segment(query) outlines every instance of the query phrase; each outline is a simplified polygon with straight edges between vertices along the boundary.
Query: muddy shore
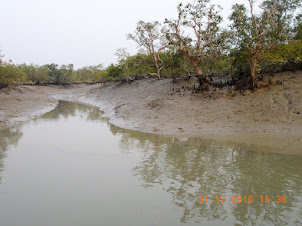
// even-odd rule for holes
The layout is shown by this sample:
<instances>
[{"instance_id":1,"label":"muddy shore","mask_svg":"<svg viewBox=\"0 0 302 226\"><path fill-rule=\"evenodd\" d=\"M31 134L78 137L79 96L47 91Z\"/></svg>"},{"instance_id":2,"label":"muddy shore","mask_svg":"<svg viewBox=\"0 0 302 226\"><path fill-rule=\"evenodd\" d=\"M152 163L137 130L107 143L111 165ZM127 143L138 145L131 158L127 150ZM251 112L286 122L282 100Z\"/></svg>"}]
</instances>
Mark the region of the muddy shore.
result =
<instances>
[{"instance_id":1,"label":"muddy shore","mask_svg":"<svg viewBox=\"0 0 302 226\"><path fill-rule=\"evenodd\" d=\"M197 81L193 78L174 83L169 79L161 80L151 79L128 83L117 84L109 83L104 85L100 84L91 85L83 84L65 87L59 86L20 86L10 90L1 89L0 94L0 129L38 116L55 108L59 100L65 100L84 103L96 106L103 110L111 123L122 128L152 133L166 134L184 136L190 136L201 135L205 138L210 139L216 138L227 144L231 141L239 141L252 145L249 139L261 141L265 144L271 142L271 152L280 152L285 148L291 146L293 142L302 145L302 71L296 72L285 72L270 78L273 85L259 90L253 93L249 91L231 93L230 89L215 89L202 94L194 93L192 88ZM302 153L302 150L295 148L295 152ZM281 141L278 145L275 140ZM285 139L288 135L291 139ZM275 137L270 141L271 136ZM243 134L253 134L248 136Z\"/></svg>"}]
</instances>

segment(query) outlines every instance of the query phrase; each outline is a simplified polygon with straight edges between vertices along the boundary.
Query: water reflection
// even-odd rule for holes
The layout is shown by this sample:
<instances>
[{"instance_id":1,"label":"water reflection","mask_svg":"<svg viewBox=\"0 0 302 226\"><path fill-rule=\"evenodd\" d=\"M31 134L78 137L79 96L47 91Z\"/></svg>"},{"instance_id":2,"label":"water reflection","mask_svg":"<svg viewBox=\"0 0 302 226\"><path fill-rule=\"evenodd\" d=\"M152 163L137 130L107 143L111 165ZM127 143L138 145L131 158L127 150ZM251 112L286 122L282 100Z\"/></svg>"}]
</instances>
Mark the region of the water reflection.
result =
<instances>
[{"instance_id":1,"label":"water reflection","mask_svg":"<svg viewBox=\"0 0 302 226\"><path fill-rule=\"evenodd\" d=\"M222 147L217 145L211 140L193 137L184 138L163 136L132 131L121 129L108 123L101 116L101 112L96 108L80 104L61 101L56 109L34 120L35 125L43 121L57 122L74 117L79 117L85 121L102 121L108 125L113 136L118 138L120 148L119 152L129 157L134 152L139 153L131 172L140 182L139 186L146 190L158 187L163 190L168 198L178 210L180 223L197 224L233 225L281 225L285 224L296 225L302 224L302 156L281 155L240 150L235 146ZM3 163L9 146L17 145L22 136L22 125L0 131L0 184L4 167ZM273 200L270 204L260 202L260 196L287 196L287 202L278 204ZM231 204L232 196L253 196L255 202L249 203ZM208 203L198 204L199 195L208 196ZM216 196L225 196L228 203L217 203ZM88 138L90 131L82 131L85 135L83 139ZM107 169L113 174L114 169ZM108 164L114 166L116 161ZM127 199L123 202L133 202ZM148 202L141 205L147 206ZM108 187L116 185L112 183Z\"/></svg>"},{"instance_id":2,"label":"water reflection","mask_svg":"<svg viewBox=\"0 0 302 226\"><path fill-rule=\"evenodd\" d=\"M112 133L122 135L121 142L122 149L132 150L137 149L144 153L144 157L133 169L133 173L139 177L144 187L148 187L158 184L171 195L173 203L182 209L183 213L180 220L182 223L195 222L195 223L218 222L254 225L261 225L274 224L278 225L289 224L302 224L302 204L302 156L283 155L237 150L233 148L210 146L204 146L202 138L171 138L123 130L110 125ZM255 202L250 203L231 204L232 196L253 196ZM196 201L199 195L207 196L213 203L200 204ZM275 198L274 202L262 204L259 197L268 195ZM278 195L287 196L288 200L285 204L275 202ZM224 195L230 204L217 203L216 197Z\"/></svg>"},{"instance_id":3,"label":"water reflection","mask_svg":"<svg viewBox=\"0 0 302 226\"><path fill-rule=\"evenodd\" d=\"M19 125L20 126L16 126L3 129L0 132L0 185L2 181L2 172L4 169L4 160L6 156L6 154L8 150L11 146L16 146L21 138L23 134L21 130L21 126Z\"/></svg>"},{"instance_id":4,"label":"water reflection","mask_svg":"<svg viewBox=\"0 0 302 226\"><path fill-rule=\"evenodd\" d=\"M68 102L64 101L60 101L59 105L53 110L31 121L37 123L41 121L57 121L62 118L66 119L75 116L79 113L84 119L88 121L92 121L97 120L106 122L107 120L101 117L102 113L97 107L94 107L77 103ZM4 164L5 159L7 156L7 152L9 148L13 146L16 147L21 138L23 134L22 129L24 123L20 123L20 124L0 130L0 185L2 180L2 171L5 169Z\"/></svg>"},{"instance_id":5,"label":"water reflection","mask_svg":"<svg viewBox=\"0 0 302 226\"><path fill-rule=\"evenodd\" d=\"M65 119L76 116L78 114L79 114L86 119L85 120L89 121L100 120L105 121L107 120L101 117L102 113L97 107L94 107L87 105L82 104L63 101L60 101L59 105L53 110L47 113L36 119L34 120L38 122L41 120L48 120L57 121L62 118Z\"/></svg>"}]
</instances>

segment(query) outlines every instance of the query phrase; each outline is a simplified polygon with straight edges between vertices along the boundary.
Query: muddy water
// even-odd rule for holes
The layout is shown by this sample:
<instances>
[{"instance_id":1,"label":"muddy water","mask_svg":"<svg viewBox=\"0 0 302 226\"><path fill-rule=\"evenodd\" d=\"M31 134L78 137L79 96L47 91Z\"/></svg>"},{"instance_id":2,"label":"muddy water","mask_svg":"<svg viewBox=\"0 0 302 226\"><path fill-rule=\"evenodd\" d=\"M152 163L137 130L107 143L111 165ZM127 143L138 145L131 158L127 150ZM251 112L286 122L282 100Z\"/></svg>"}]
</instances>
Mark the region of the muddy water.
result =
<instances>
[{"instance_id":1,"label":"muddy water","mask_svg":"<svg viewBox=\"0 0 302 226\"><path fill-rule=\"evenodd\" d=\"M101 117L101 112L96 108L62 101L56 109L35 120L0 131L0 225L21 225L25 226L44 225L191 225L199 224L216 225L302 225L302 156L261 153L248 150L217 146L215 142L210 145L201 138L184 138L168 137L124 130L111 125ZM201 204L199 196L204 196Z\"/></svg>"}]
</instances>

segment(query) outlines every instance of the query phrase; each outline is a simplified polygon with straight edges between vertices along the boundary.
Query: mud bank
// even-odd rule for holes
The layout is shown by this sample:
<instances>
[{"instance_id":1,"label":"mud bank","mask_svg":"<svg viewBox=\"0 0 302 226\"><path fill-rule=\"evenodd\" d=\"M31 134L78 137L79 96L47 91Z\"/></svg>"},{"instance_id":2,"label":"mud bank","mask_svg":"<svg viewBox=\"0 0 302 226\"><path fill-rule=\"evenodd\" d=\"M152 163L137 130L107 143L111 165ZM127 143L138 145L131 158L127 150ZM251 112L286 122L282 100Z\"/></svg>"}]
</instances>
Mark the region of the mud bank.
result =
<instances>
[{"instance_id":1,"label":"mud bank","mask_svg":"<svg viewBox=\"0 0 302 226\"><path fill-rule=\"evenodd\" d=\"M173 134L177 133L184 134L219 133L281 133L302 134L302 71L295 73L284 73L274 77L271 82L279 84L264 88L252 93L248 91L240 93L236 93L234 97L229 90L222 90L218 89L210 91L205 94L192 94L192 87L195 83L194 79L184 80L174 83L170 80L143 80L138 83L127 83L105 87L95 88L75 100L98 106L105 112L111 123L123 128L132 129L147 132L156 133Z\"/></svg>"},{"instance_id":2,"label":"mud bank","mask_svg":"<svg viewBox=\"0 0 302 226\"><path fill-rule=\"evenodd\" d=\"M79 85L63 86L56 86L52 85L46 86L28 86L22 85L10 90L4 89L0 89L0 128L8 127L17 123L27 121L31 119L39 116L54 109L57 105L59 100L63 100L66 95L73 96L74 100L81 96L85 94L95 86L91 86L83 84Z\"/></svg>"},{"instance_id":3,"label":"mud bank","mask_svg":"<svg viewBox=\"0 0 302 226\"><path fill-rule=\"evenodd\" d=\"M239 142L252 145L256 141L264 145L270 144L271 152L280 152L295 143L295 153L302 153L302 150L298 150L296 144L302 145L302 72L285 72L270 78L272 85L252 93L248 91L232 94L229 89L214 89L202 94L194 93L192 88L197 81L193 78L173 83L171 79L160 80L152 79L129 83L116 84L74 85L66 87L48 86L22 86L10 91L4 90L0 91L0 128L38 116L54 108L59 100L64 100L84 103L96 106L103 110L110 123L122 128L152 133L186 136L192 136L201 135L210 142L215 138L226 144ZM289 135L292 139L286 139Z\"/></svg>"}]
</instances>

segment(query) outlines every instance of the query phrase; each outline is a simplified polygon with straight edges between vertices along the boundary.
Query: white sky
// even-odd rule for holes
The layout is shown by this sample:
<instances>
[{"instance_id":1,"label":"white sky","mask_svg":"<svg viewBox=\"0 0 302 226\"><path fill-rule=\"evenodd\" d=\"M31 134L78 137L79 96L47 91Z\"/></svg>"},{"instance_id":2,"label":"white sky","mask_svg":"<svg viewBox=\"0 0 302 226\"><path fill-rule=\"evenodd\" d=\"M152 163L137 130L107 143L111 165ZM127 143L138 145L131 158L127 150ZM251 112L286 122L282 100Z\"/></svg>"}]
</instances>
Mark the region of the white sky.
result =
<instances>
[{"instance_id":1,"label":"white sky","mask_svg":"<svg viewBox=\"0 0 302 226\"><path fill-rule=\"evenodd\" d=\"M156 20L163 22L165 18L177 18L177 6L180 0L151 0L147 1L139 0L0 0L0 49L5 56L6 60L11 59L15 64L24 63L45 64L49 63L66 64L73 63L76 68L88 65L102 64L107 67L110 63L116 63L115 51L121 47L126 47L132 55L137 50L134 42L126 39L126 34L134 31L136 24L139 20L150 21ZM246 0L212 0L212 3L219 4L224 8L223 14L225 21L230 13L231 6L237 2L242 4ZM189 0L182 0L185 4Z\"/></svg>"}]
</instances>

